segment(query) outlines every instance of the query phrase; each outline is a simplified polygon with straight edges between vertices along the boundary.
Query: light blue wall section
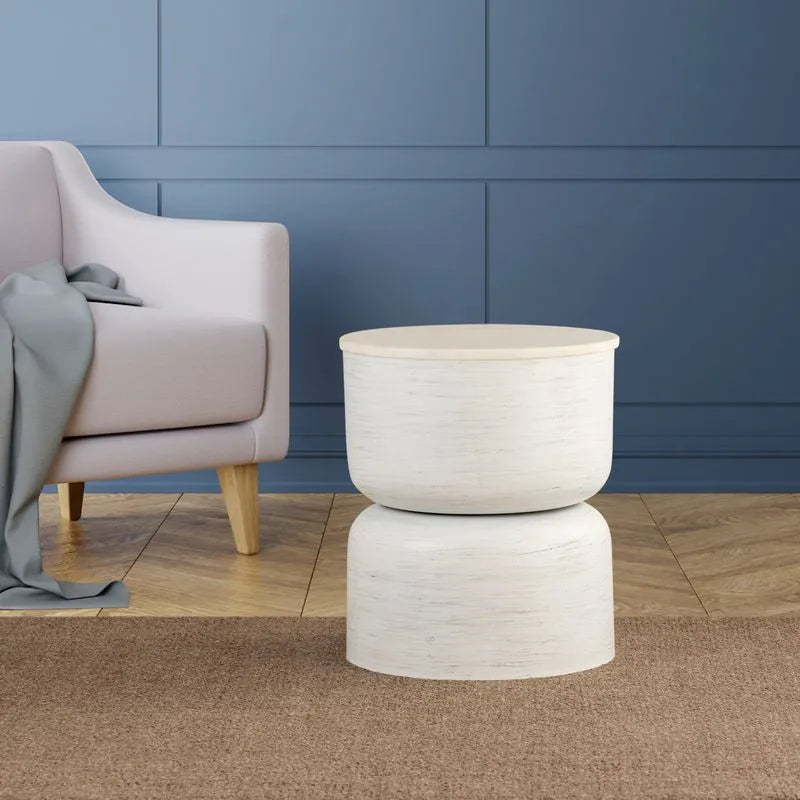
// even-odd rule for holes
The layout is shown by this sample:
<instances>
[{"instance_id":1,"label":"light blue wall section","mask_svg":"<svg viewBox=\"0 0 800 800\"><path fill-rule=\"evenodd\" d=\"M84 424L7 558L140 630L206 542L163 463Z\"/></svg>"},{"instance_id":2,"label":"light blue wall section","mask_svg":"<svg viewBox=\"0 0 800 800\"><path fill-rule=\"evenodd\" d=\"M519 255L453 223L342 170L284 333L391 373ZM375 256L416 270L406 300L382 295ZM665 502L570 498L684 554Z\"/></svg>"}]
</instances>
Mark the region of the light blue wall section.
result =
<instances>
[{"instance_id":1,"label":"light blue wall section","mask_svg":"<svg viewBox=\"0 0 800 800\"><path fill-rule=\"evenodd\" d=\"M151 145L157 142L157 109L158 57L157 0L1 0L0 12L0 137L6 139L66 139L80 145Z\"/></svg>"},{"instance_id":2,"label":"light blue wall section","mask_svg":"<svg viewBox=\"0 0 800 800\"><path fill-rule=\"evenodd\" d=\"M609 487L618 490L800 490L800 379L795 354L800 335L800 107L799 4L796 0L279 0L7 0L0 4L0 67L3 71L0 138L68 138L78 143L111 194L141 210L178 216L281 220L291 228L293 262L293 404L291 458L263 469L265 489L347 489L338 338L343 331L376 325L487 320L592 325L620 331L614 467ZM214 489L211 472L107 483L106 489Z\"/></svg>"},{"instance_id":3,"label":"light blue wall section","mask_svg":"<svg viewBox=\"0 0 800 800\"><path fill-rule=\"evenodd\" d=\"M102 184L106 191L122 203L145 213L158 214L158 198L159 190L157 181L125 180L102 180Z\"/></svg>"}]
</instances>

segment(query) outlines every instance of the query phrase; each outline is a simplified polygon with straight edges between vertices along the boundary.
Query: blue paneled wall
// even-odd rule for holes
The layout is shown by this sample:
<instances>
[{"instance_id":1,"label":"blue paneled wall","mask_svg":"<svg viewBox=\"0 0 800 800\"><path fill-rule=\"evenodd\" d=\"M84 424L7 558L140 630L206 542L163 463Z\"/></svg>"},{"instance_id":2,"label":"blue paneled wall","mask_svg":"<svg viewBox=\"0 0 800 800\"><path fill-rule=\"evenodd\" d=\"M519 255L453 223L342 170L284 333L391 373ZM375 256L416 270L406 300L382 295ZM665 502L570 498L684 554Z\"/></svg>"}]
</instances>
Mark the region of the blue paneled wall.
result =
<instances>
[{"instance_id":1,"label":"blue paneled wall","mask_svg":"<svg viewBox=\"0 0 800 800\"><path fill-rule=\"evenodd\" d=\"M290 459L263 469L265 489L347 489L338 336L346 330L392 324L480 321L534 322L602 327L619 331L615 467L609 487L618 490L800 490L800 370L798 364L800 281L800 2L792 0L116 0L2 0L0 10L0 138L67 138L80 146L109 192L138 209L168 215L283 221L291 230L293 258L293 432ZM116 483L115 488L212 488L213 475L199 473Z\"/></svg>"}]
</instances>

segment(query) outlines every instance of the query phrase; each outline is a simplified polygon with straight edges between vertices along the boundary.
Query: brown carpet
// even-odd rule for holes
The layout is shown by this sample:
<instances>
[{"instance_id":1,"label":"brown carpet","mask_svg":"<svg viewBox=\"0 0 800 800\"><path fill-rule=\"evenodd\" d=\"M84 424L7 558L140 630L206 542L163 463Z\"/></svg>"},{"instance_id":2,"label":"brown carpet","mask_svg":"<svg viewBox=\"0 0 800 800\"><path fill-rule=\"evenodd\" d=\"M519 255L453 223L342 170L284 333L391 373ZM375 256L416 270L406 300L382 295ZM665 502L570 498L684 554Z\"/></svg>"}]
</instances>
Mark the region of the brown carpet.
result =
<instances>
[{"instance_id":1,"label":"brown carpet","mask_svg":"<svg viewBox=\"0 0 800 800\"><path fill-rule=\"evenodd\" d=\"M0 797L21 800L32 798L167 798L200 800L206 798L337 798L490 800L497 798L646 800L650 798L711 798L744 800L800 798L800 619L702 621L633 619L618 620L618 656L613 664L579 675L533 681L482 683L416 681L367 673L344 663L344 621L296 619L11 618L0 620Z\"/></svg>"}]
</instances>

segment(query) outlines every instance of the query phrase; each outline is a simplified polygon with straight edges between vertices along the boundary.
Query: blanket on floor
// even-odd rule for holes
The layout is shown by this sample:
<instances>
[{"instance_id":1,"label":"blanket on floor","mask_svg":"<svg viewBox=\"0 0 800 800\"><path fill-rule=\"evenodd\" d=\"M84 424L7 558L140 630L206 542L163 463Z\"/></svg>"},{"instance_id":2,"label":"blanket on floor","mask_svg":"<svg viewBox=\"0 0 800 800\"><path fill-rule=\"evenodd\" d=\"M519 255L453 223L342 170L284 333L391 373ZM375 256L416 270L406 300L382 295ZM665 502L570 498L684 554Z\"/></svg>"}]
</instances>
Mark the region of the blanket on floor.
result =
<instances>
[{"instance_id":1,"label":"blanket on floor","mask_svg":"<svg viewBox=\"0 0 800 800\"><path fill-rule=\"evenodd\" d=\"M0 609L88 608L128 606L128 594L122 582L76 583L55 580L43 571L40 552L38 498L54 460L92 358L94 341L94 325L88 301L141 305L142 301L119 290L119 277L110 269L93 263L69 270L57 262L49 262L7 276L0 284Z\"/></svg>"}]
</instances>

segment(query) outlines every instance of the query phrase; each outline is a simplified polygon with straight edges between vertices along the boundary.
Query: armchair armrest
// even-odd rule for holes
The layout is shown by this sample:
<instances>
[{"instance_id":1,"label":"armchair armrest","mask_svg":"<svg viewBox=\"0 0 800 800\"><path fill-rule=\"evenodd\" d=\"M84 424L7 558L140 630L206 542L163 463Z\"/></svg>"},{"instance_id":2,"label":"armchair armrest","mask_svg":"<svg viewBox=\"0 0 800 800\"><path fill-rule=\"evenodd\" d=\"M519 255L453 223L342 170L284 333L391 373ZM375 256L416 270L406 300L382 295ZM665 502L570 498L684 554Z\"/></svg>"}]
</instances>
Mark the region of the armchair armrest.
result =
<instances>
[{"instance_id":1,"label":"armchair armrest","mask_svg":"<svg viewBox=\"0 0 800 800\"><path fill-rule=\"evenodd\" d=\"M288 303L289 274L288 233L283 225L275 223L193 220L158 217L131 209L110 196L97 182L79 151L66 142L44 142L54 159L62 212L64 262L69 266L92 261L106 264L122 276L126 290L143 298L147 306L192 311L196 310L269 322L276 305L285 308Z\"/></svg>"},{"instance_id":2,"label":"armchair armrest","mask_svg":"<svg viewBox=\"0 0 800 800\"><path fill-rule=\"evenodd\" d=\"M63 260L68 267L88 262L103 263L121 274L126 292L142 297L146 306L243 318L262 323L267 333L268 369L265 406L261 417L253 422L256 438L256 460L270 460L284 456L288 442L289 391L289 238L285 226L275 223L191 220L158 217L133 210L108 195L94 177L79 150L65 142L41 142L52 154L57 178L62 215Z\"/></svg>"}]
</instances>

